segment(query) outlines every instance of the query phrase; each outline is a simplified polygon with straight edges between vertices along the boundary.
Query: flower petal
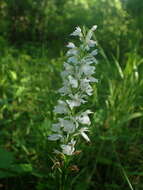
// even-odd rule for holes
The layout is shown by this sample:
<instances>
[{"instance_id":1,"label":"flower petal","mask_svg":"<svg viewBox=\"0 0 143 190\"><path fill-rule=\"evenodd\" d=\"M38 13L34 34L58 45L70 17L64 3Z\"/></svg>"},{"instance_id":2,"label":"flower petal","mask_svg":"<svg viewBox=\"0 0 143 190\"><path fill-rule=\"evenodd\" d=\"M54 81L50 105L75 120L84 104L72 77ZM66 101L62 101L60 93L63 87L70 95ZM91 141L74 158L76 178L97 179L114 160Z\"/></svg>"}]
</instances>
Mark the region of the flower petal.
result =
<instances>
[{"instance_id":1,"label":"flower petal","mask_svg":"<svg viewBox=\"0 0 143 190\"><path fill-rule=\"evenodd\" d=\"M69 42L67 46L69 48L75 48L76 47L74 43L70 42Z\"/></svg>"},{"instance_id":2,"label":"flower petal","mask_svg":"<svg viewBox=\"0 0 143 190\"><path fill-rule=\"evenodd\" d=\"M49 135L48 140L55 141L60 139L61 137L62 139L62 135L58 134L51 134L53 135Z\"/></svg>"},{"instance_id":3,"label":"flower petal","mask_svg":"<svg viewBox=\"0 0 143 190\"><path fill-rule=\"evenodd\" d=\"M73 36L81 36L82 32L81 34L81 28L80 27L76 27L75 31L72 33L70 34Z\"/></svg>"}]
</instances>

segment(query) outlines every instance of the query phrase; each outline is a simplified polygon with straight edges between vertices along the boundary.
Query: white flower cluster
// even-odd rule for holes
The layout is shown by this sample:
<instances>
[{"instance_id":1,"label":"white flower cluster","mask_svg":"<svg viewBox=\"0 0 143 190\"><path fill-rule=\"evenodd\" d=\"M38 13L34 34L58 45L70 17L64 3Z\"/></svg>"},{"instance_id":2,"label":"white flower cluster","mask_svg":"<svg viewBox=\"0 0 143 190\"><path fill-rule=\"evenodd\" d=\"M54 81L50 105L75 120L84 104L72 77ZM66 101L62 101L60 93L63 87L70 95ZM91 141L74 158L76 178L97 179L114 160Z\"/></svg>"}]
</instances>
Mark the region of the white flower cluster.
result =
<instances>
[{"instance_id":1,"label":"white flower cluster","mask_svg":"<svg viewBox=\"0 0 143 190\"><path fill-rule=\"evenodd\" d=\"M92 76L95 72L95 66L97 62L95 57L97 54L97 50L92 48L96 45L96 41L91 40L94 30L95 31L97 27L95 24L85 35L80 28L81 27L76 27L76 30L70 35L74 36L78 36L82 44L78 48L74 43L70 42L67 46L69 49L67 52L67 62L64 63L64 70L61 74L63 81L63 87L59 89L59 93L61 94L61 98L58 102L58 106L55 106L54 112L61 115L56 124L53 124L52 129L53 134L49 135L48 139L52 141L59 141L61 150L55 150L55 153L62 153L66 155L72 155L75 151L75 147L77 136L81 135L85 140L89 142L90 140L86 133L89 130L88 127L91 123L89 116L92 112L89 110L81 111L81 106L87 102L87 98L92 95L93 91L91 83L99 81Z\"/></svg>"}]
</instances>

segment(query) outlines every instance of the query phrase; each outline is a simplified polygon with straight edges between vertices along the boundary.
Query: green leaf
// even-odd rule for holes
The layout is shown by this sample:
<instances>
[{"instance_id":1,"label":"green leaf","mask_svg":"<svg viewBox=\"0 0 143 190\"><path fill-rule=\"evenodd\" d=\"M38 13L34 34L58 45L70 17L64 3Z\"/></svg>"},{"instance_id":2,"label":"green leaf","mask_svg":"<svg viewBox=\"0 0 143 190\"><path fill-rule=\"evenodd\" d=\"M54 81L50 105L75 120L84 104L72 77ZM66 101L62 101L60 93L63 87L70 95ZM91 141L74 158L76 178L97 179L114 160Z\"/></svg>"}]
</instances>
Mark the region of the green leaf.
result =
<instances>
[{"instance_id":1,"label":"green leaf","mask_svg":"<svg viewBox=\"0 0 143 190\"><path fill-rule=\"evenodd\" d=\"M119 74L122 79L124 78L124 74L120 65L118 61L114 58L114 61L117 68Z\"/></svg>"},{"instance_id":2,"label":"green leaf","mask_svg":"<svg viewBox=\"0 0 143 190\"><path fill-rule=\"evenodd\" d=\"M0 168L9 168L13 162L14 161L14 157L13 153L9 152L4 149L0 148Z\"/></svg>"},{"instance_id":3,"label":"green leaf","mask_svg":"<svg viewBox=\"0 0 143 190\"><path fill-rule=\"evenodd\" d=\"M14 158L13 153L9 152L4 149L0 148L0 178L10 177L14 175L13 171L10 171L9 169L11 166L14 160Z\"/></svg>"},{"instance_id":4,"label":"green leaf","mask_svg":"<svg viewBox=\"0 0 143 190\"><path fill-rule=\"evenodd\" d=\"M15 80L17 79L17 75L16 72L12 71L9 71L10 74L12 79Z\"/></svg>"},{"instance_id":5,"label":"green leaf","mask_svg":"<svg viewBox=\"0 0 143 190\"><path fill-rule=\"evenodd\" d=\"M123 123L129 121L133 119L138 118L143 116L143 113L139 112L134 112L136 113L133 113L129 115L124 117L120 122L121 125Z\"/></svg>"},{"instance_id":6,"label":"green leaf","mask_svg":"<svg viewBox=\"0 0 143 190\"><path fill-rule=\"evenodd\" d=\"M30 164L15 164L11 167L12 171L13 171L20 174L25 173L29 173L33 171L32 165Z\"/></svg>"}]
</instances>

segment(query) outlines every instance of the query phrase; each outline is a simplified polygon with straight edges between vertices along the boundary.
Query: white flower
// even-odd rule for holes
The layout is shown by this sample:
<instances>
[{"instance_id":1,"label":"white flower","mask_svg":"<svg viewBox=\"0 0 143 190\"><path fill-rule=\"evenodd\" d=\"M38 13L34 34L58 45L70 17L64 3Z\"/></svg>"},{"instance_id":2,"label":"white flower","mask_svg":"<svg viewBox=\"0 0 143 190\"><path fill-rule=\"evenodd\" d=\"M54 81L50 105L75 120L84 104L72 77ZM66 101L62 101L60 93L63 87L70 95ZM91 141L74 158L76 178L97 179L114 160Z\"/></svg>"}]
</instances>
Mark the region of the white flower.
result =
<instances>
[{"instance_id":1,"label":"white flower","mask_svg":"<svg viewBox=\"0 0 143 190\"><path fill-rule=\"evenodd\" d=\"M82 79L80 83L80 89L88 95L91 96L93 91L93 90L90 84L89 85L90 80L88 79Z\"/></svg>"},{"instance_id":2,"label":"white flower","mask_svg":"<svg viewBox=\"0 0 143 190\"><path fill-rule=\"evenodd\" d=\"M76 119L82 124L90 125L91 123L88 115L83 115L81 116L80 116Z\"/></svg>"},{"instance_id":3,"label":"white flower","mask_svg":"<svg viewBox=\"0 0 143 190\"><path fill-rule=\"evenodd\" d=\"M73 36L81 36L82 35L81 30L81 28L80 27L76 27L76 30L72 33L70 34Z\"/></svg>"},{"instance_id":4,"label":"white flower","mask_svg":"<svg viewBox=\"0 0 143 190\"><path fill-rule=\"evenodd\" d=\"M98 53L97 48L95 51L94 49L91 53L92 56L96 56Z\"/></svg>"},{"instance_id":5,"label":"white flower","mask_svg":"<svg viewBox=\"0 0 143 190\"><path fill-rule=\"evenodd\" d=\"M95 73L95 67L93 66L91 66L87 64L83 64L80 69L80 72L82 72L86 75L91 75Z\"/></svg>"},{"instance_id":6,"label":"white flower","mask_svg":"<svg viewBox=\"0 0 143 190\"><path fill-rule=\"evenodd\" d=\"M65 70L61 72L61 76L62 76L64 82L65 78L64 77L69 75L70 74L74 74L74 67L68 63L64 63L64 66Z\"/></svg>"},{"instance_id":7,"label":"white flower","mask_svg":"<svg viewBox=\"0 0 143 190\"><path fill-rule=\"evenodd\" d=\"M67 100L67 102L70 108L73 109L75 107L77 107L81 105L81 104L82 103L77 100Z\"/></svg>"},{"instance_id":8,"label":"white flower","mask_svg":"<svg viewBox=\"0 0 143 190\"><path fill-rule=\"evenodd\" d=\"M66 101L71 109L74 109L72 108L77 107L81 105L81 104L87 102L85 100L81 98L78 94L74 94L76 95L71 95L69 96L73 99L71 100L66 100Z\"/></svg>"},{"instance_id":9,"label":"white flower","mask_svg":"<svg viewBox=\"0 0 143 190\"><path fill-rule=\"evenodd\" d=\"M69 86L65 86L67 85L64 86L58 90L59 94L60 92L62 96L66 95L70 93L71 93L71 88L70 90Z\"/></svg>"},{"instance_id":10,"label":"white flower","mask_svg":"<svg viewBox=\"0 0 143 190\"><path fill-rule=\"evenodd\" d=\"M90 110L88 110L84 112L78 116L76 118L79 123L87 125L90 125L91 123L90 119L88 115L92 113Z\"/></svg>"},{"instance_id":11,"label":"white flower","mask_svg":"<svg viewBox=\"0 0 143 190\"><path fill-rule=\"evenodd\" d=\"M95 64L97 62L95 58L89 54L89 56L87 56L81 61L84 63L88 64L89 65L94 63Z\"/></svg>"},{"instance_id":12,"label":"white flower","mask_svg":"<svg viewBox=\"0 0 143 190\"><path fill-rule=\"evenodd\" d=\"M78 50L76 49L70 49L67 53L68 56L75 55L79 54L78 53Z\"/></svg>"},{"instance_id":13,"label":"white flower","mask_svg":"<svg viewBox=\"0 0 143 190\"><path fill-rule=\"evenodd\" d=\"M68 77L68 73L65 69L65 71L62 71L61 74L62 79L64 79L67 75Z\"/></svg>"},{"instance_id":14,"label":"white flower","mask_svg":"<svg viewBox=\"0 0 143 190\"><path fill-rule=\"evenodd\" d=\"M75 128L76 130L79 126L79 124L76 117L70 117L70 119L74 122L75 126Z\"/></svg>"},{"instance_id":15,"label":"white flower","mask_svg":"<svg viewBox=\"0 0 143 190\"><path fill-rule=\"evenodd\" d=\"M76 142L74 139L71 139L71 142L69 142L70 147L71 146L75 146Z\"/></svg>"},{"instance_id":16,"label":"white flower","mask_svg":"<svg viewBox=\"0 0 143 190\"><path fill-rule=\"evenodd\" d=\"M76 47L74 43L70 42L69 42L67 46L69 48L75 48Z\"/></svg>"},{"instance_id":17,"label":"white flower","mask_svg":"<svg viewBox=\"0 0 143 190\"><path fill-rule=\"evenodd\" d=\"M74 70L73 66L65 62L64 65L65 70L69 72L73 71Z\"/></svg>"},{"instance_id":18,"label":"white flower","mask_svg":"<svg viewBox=\"0 0 143 190\"><path fill-rule=\"evenodd\" d=\"M88 77L88 80L91 82L98 82L98 79L97 79L93 77Z\"/></svg>"},{"instance_id":19,"label":"white flower","mask_svg":"<svg viewBox=\"0 0 143 190\"><path fill-rule=\"evenodd\" d=\"M78 81L75 79L70 75L68 77L70 85L71 83L72 88L77 88L78 86Z\"/></svg>"},{"instance_id":20,"label":"white flower","mask_svg":"<svg viewBox=\"0 0 143 190\"><path fill-rule=\"evenodd\" d=\"M83 129L82 127L79 131L79 132L82 136L87 142L90 142L90 140L86 133L84 132L89 131L89 129L85 127Z\"/></svg>"},{"instance_id":21,"label":"white flower","mask_svg":"<svg viewBox=\"0 0 143 190\"><path fill-rule=\"evenodd\" d=\"M60 139L61 137L62 139L62 135L58 134L51 134L53 135L49 135L48 140L55 141Z\"/></svg>"},{"instance_id":22,"label":"white flower","mask_svg":"<svg viewBox=\"0 0 143 190\"><path fill-rule=\"evenodd\" d=\"M85 91L87 94L87 95L91 96L93 91L93 90L90 84L88 84L85 89Z\"/></svg>"},{"instance_id":23,"label":"white flower","mask_svg":"<svg viewBox=\"0 0 143 190\"><path fill-rule=\"evenodd\" d=\"M52 126L52 131L59 133L61 133L61 131L60 124L58 123L54 124Z\"/></svg>"},{"instance_id":24,"label":"white flower","mask_svg":"<svg viewBox=\"0 0 143 190\"><path fill-rule=\"evenodd\" d=\"M54 111L57 113L61 113L59 114L65 113L69 112L68 111L67 105L64 101L60 100L59 99L58 104L59 105L55 106Z\"/></svg>"},{"instance_id":25,"label":"white flower","mask_svg":"<svg viewBox=\"0 0 143 190\"><path fill-rule=\"evenodd\" d=\"M88 40L87 43L89 47L94 47L95 46L97 42L93 40Z\"/></svg>"},{"instance_id":26,"label":"white flower","mask_svg":"<svg viewBox=\"0 0 143 190\"><path fill-rule=\"evenodd\" d=\"M67 95L72 93L70 83L69 85L69 81L70 80L66 79L63 81L63 87L58 90L58 92L60 92L62 96ZM63 77L67 78L68 75L63 75L62 78L65 78Z\"/></svg>"},{"instance_id":27,"label":"white flower","mask_svg":"<svg viewBox=\"0 0 143 190\"><path fill-rule=\"evenodd\" d=\"M89 30L86 36L86 42L87 42L92 38L93 32L92 30Z\"/></svg>"},{"instance_id":28,"label":"white flower","mask_svg":"<svg viewBox=\"0 0 143 190\"><path fill-rule=\"evenodd\" d=\"M76 136L80 135L88 142L90 142L90 139L89 138L85 132L89 131L90 130L86 127L81 127L83 128L79 129L79 131L73 135Z\"/></svg>"},{"instance_id":29,"label":"white flower","mask_svg":"<svg viewBox=\"0 0 143 190\"><path fill-rule=\"evenodd\" d=\"M70 146L71 145L61 145L62 150L63 154L70 155L72 155L75 150L75 148Z\"/></svg>"},{"instance_id":30,"label":"white flower","mask_svg":"<svg viewBox=\"0 0 143 190\"><path fill-rule=\"evenodd\" d=\"M73 154L75 150L74 144L75 146L76 140L75 142L72 138L72 140L69 144L68 142L68 145L62 144L64 145L61 145L62 150L63 154L69 155L69 156Z\"/></svg>"},{"instance_id":31,"label":"white flower","mask_svg":"<svg viewBox=\"0 0 143 190\"><path fill-rule=\"evenodd\" d=\"M97 25L92 25L94 26L90 29L93 31L95 31L97 29Z\"/></svg>"},{"instance_id":32,"label":"white flower","mask_svg":"<svg viewBox=\"0 0 143 190\"><path fill-rule=\"evenodd\" d=\"M73 122L69 120L61 119L59 119L61 127L63 127L63 131L67 132L68 133L73 133L75 130L75 126Z\"/></svg>"},{"instance_id":33,"label":"white flower","mask_svg":"<svg viewBox=\"0 0 143 190\"><path fill-rule=\"evenodd\" d=\"M78 61L77 57L73 56L71 57L69 57L67 61L69 62L67 63L78 63Z\"/></svg>"},{"instance_id":34,"label":"white flower","mask_svg":"<svg viewBox=\"0 0 143 190\"><path fill-rule=\"evenodd\" d=\"M88 31L90 32L87 33L86 40L86 44L85 48L87 51L91 50L89 49L93 47L97 44L96 41L92 40L91 39L93 34L93 30L92 29Z\"/></svg>"}]
</instances>

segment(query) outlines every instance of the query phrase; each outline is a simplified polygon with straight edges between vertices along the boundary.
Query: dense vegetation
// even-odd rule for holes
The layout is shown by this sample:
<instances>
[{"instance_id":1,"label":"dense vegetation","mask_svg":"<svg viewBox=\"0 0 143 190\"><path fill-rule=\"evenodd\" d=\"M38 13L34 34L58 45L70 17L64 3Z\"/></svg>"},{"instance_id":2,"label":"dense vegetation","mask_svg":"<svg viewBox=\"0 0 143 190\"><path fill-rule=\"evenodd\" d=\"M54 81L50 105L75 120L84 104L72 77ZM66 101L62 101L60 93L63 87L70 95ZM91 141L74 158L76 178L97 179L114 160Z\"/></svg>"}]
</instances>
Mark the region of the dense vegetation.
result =
<instances>
[{"instance_id":1,"label":"dense vegetation","mask_svg":"<svg viewBox=\"0 0 143 190\"><path fill-rule=\"evenodd\" d=\"M62 86L60 73L63 69L63 64L66 59L65 52L65 47L68 42L74 39L69 35L77 25L86 30L95 24L99 26L94 37L98 42L98 53L97 57L98 62L95 75L100 81L92 87L95 89L93 95L89 98L88 107L94 112L91 116L92 123L89 134L91 142L86 144L81 138L78 144L78 149L83 151L79 154L74 156L69 167L69 171L64 190L122 190L143 190L143 146L142 142L143 136L143 77L143 27L142 23L143 17L143 0L30 0L0 0L0 128L0 188L6 190L25 190L29 189L38 190L58 190L59 186L58 161L53 164L53 149L56 145L55 143L48 141L48 136L51 132L51 127L56 118L56 115L53 110L59 97L57 90Z\"/></svg>"}]
</instances>

